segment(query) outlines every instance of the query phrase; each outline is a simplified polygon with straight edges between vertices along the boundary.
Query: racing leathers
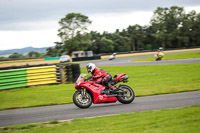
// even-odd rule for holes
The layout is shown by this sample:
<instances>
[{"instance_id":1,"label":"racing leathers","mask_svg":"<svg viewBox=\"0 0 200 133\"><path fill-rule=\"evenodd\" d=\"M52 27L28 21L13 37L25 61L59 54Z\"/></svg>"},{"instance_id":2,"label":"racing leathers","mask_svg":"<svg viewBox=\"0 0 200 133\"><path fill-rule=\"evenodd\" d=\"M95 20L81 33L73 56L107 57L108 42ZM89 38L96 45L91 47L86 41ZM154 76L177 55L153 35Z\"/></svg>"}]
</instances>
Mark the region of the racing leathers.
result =
<instances>
[{"instance_id":1,"label":"racing leathers","mask_svg":"<svg viewBox=\"0 0 200 133\"><path fill-rule=\"evenodd\" d=\"M106 87L107 90L107 87L111 89L117 89L111 85L109 81L113 80L112 79L112 75L111 74L107 72L102 69L96 67L92 73L92 77L91 75L88 79L90 79L90 81L94 81L95 83L105 85Z\"/></svg>"}]
</instances>

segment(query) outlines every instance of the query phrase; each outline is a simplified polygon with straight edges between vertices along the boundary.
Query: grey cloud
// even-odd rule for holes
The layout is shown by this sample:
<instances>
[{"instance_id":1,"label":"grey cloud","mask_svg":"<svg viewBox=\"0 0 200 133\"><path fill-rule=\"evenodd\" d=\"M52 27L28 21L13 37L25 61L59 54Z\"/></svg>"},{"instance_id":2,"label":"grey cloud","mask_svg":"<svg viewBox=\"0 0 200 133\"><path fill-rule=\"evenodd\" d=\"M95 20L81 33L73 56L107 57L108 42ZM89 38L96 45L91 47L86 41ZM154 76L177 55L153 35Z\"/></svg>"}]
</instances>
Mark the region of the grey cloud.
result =
<instances>
[{"instance_id":1,"label":"grey cloud","mask_svg":"<svg viewBox=\"0 0 200 133\"><path fill-rule=\"evenodd\" d=\"M181 6L191 6L200 5L200 1L198 0L0 0L0 30L15 30L26 29L26 26L22 27L17 24L23 22L39 21L52 20L56 20L58 21L68 13L73 12L77 12L81 13L85 15L89 15L95 13L106 13L117 12L140 11L151 11L156 10L157 7L169 7L174 5Z\"/></svg>"}]
</instances>

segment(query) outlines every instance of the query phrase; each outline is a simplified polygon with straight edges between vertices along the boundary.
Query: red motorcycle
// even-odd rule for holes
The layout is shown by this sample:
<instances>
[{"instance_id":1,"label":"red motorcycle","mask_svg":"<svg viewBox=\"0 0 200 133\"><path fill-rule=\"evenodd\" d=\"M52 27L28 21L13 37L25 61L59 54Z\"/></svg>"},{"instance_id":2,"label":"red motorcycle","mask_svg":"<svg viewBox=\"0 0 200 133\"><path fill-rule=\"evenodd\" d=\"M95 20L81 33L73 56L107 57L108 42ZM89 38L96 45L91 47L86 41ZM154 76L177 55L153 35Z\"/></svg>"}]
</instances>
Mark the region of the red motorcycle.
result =
<instances>
[{"instance_id":1,"label":"red motorcycle","mask_svg":"<svg viewBox=\"0 0 200 133\"><path fill-rule=\"evenodd\" d=\"M86 74L80 74L79 78L77 80L75 85L75 89L77 89L73 96L73 101L76 106L80 108L86 108L90 107L92 103L96 104L97 103L109 103L118 101L124 104L126 104L130 103L134 100L135 96L134 92L131 87L130 87L126 85L122 85L120 84L116 86L115 85L120 82L127 83L129 77L124 72L123 74L119 74L114 76L114 77L110 82L112 83L110 84L114 86L118 89L112 90L110 90L109 94L102 94L100 91L105 89L105 86L100 84L98 84L92 81L88 81L84 80L84 77L88 75Z\"/></svg>"}]
</instances>

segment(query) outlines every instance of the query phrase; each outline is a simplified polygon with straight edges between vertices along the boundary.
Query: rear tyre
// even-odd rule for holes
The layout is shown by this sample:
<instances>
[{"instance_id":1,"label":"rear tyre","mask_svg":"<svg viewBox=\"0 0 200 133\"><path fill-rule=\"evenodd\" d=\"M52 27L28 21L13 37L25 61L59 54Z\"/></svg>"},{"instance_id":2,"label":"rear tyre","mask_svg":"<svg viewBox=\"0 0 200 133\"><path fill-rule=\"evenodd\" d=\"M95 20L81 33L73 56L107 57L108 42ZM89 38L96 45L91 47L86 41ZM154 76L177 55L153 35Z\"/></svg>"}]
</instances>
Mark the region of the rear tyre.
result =
<instances>
[{"instance_id":1,"label":"rear tyre","mask_svg":"<svg viewBox=\"0 0 200 133\"><path fill-rule=\"evenodd\" d=\"M83 98L82 93L81 95L81 91L76 91L73 96L73 101L76 106L80 108L87 108L91 106L92 102L92 97L86 90L86 95L85 93L86 97L87 98Z\"/></svg>"},{"instance_id":2,"label":"rear tyre","mask_svg":"<svg viewBox=\"0 0 200 133\"><path fill-rule=\"evenodd\" d=\"M118 101L124 104L128 104L132 102L134 100L135 96L135 94L132 88L126 85L120 85L120 89L121 91L125 91L126 93L121 96L117 96Z\"/></svg>"}]
</instances>

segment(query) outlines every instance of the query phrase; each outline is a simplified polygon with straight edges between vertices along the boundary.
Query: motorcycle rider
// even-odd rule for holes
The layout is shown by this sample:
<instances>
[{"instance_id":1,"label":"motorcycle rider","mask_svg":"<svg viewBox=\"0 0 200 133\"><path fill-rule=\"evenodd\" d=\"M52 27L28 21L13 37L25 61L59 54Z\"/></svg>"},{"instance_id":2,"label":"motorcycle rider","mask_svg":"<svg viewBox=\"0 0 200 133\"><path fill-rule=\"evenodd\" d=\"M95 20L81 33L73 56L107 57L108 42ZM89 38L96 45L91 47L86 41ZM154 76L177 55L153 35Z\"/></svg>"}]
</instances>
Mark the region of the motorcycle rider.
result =
<instances>
[{"instance_id":1,"label":"motorcycle rider","mask_svg":"<svg viewBox=\"0 0 200 133\"><path fill-rule=\"evenodd\" d=\"M97 84L101 84L106 86L104 90L101 90L101 93L104 94L109 94L111 88L113 90L117 89L115 87L111 85L109 81L112 80L112 75L104 70L97 67L96 66L94 63L88 63L86 66L87 71L90 75L91 74L93 75L85 79L88 80L93 81L97 83Z\"/></svg>"},{"instance_id":2,"label":"motorcycle rider","mask_svg":"<svg viewBox=\"0 0 200 133\"><path fill-rule=\"evenodd\" d=\"M161 59L162 59L164 55L163 48L161 47L157 50L157 54L155 55L156 59L156 61L161 61Z\"/></svg>"},{"instance_id":3,"label":"motorcycle rider","mask_svg":"<svg viewBox=\"0 0 200 133\"><path fill-rule=\"evenodd\" d=\"M115 59L116 53L114 53L110 56L109 60L111 60Z\"/></svg>"}]
</instances>

